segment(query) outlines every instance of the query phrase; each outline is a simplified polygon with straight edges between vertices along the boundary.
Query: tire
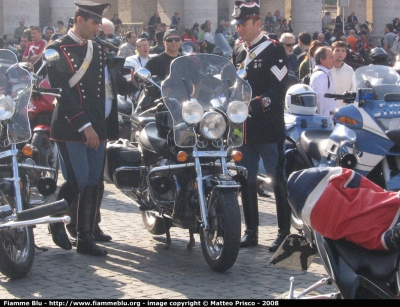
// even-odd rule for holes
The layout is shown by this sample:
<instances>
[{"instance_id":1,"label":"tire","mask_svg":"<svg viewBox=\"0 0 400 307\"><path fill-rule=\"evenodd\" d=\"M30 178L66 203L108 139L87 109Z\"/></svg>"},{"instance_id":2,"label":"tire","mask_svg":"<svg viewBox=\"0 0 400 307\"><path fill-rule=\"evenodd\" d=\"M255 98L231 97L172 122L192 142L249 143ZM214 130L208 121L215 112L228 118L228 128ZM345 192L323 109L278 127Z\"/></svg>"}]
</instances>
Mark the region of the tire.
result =
<instances>
[{"instance_id":1,"label":"tire","mask_svg":"<svg viewBox=\"0 0 400 307\"><path fill-rule=\"evenodd\" d=\"M32 145L37 148L38 152L37 156L35 157L35 161L36 165L55 168L56 172L38 172L37 181L41 177L49 177L55 180L56 184L57 183L59 167L58 150L55 142L49 139L49 132L43 131L34 132L32 139ZM36 182L33 183L36 185Z\"/></svg>"},{"instance_id":2,"label":"tire","mask_svg":"<svg viewBox=\"0 0 400 307\"><path fill-rule=\"evenodd\" d=\"M22 227L11 229L0 230L0 272L10 279L18 279L27 275L31 268L33 263L35 252L34 236L32 226L27 227ZM13 208L15 208L15 202L14 198L7 194L7 203ZM25 203L24 207L26 207Z\"/></svg>"},{"instance_id":3,"label":"tire","mask_svg":"<svg viewBox=\"0 0 400 307\"><path fill-rule=\"evenodd\" d=\"M237 258L240 249L241 223L241 218L237 195L238 194L229 189L221 189L215 191L210 204L210 196L207 200L207 216L210 228L210 231L205 231L204 227L200 229L200 235L202 251L208 265L214 270L220 272L224 272L233 266Z\"/></svg>"},{"instance_id":4,"label":"tire","mask_svg":"<svg viewBox=\"0 0 400 307\"><path fill-rule=\"evenodd\" d=\"M163 218L156 216L155 215L154 211L146 210L148 211L141 211L141 212L143 223L145 227L151 234L156 235L161 235L166 233L165 229L164 224Z\"/></svg>"}]
</instances>

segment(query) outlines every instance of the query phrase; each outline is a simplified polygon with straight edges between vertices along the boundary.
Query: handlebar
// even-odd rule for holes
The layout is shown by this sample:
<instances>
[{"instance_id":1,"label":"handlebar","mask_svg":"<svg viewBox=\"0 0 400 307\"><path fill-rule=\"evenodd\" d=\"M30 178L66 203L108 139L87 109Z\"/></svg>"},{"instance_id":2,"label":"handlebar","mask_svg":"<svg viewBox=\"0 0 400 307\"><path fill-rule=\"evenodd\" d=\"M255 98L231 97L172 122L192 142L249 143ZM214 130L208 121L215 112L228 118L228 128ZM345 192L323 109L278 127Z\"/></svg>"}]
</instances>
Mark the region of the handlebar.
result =
<instances>
[{"instance_id":1,"label":"handlebar","mask_svg":"<svg viewBox=\"0 0 400 307\"><path fill-rule=\"evenodd\" d=\"M61 97L62 89L60 88L45 88L35 87L32 91L32 95L35 96L48 95L56 97Z\"/></svg>"},{"instance_id":2,"label":"handlebar","mask_svg":"<svg viewBox=\"0 0 400 307\"><path fill-rule=\"evenodd\" d=\"M324 97L328 98L332 98L336 100L344 100L350 102L354 102L354 101L356 97L356 93L352 92L347 92L343 94L338 94L324 93Z\"/></svg>"}]
</instances>

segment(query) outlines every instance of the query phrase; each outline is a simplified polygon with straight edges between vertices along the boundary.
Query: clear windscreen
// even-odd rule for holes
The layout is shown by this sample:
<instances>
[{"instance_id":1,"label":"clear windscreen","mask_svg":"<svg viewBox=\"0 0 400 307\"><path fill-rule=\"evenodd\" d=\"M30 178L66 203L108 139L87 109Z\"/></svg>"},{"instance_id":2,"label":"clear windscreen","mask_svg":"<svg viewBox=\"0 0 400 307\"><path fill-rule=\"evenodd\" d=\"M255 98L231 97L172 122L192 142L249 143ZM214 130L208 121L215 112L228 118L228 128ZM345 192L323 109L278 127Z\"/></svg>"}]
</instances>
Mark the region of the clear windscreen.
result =
<instances>
[{"instance_id":1,"label":"clear windscreen","mask_svg":"<svg viewBox=\"0 0 400 307\"><path fill-rule=\"evenodd\" d=\"M162 83L162 95L166 104L173 118L175 143L179 146L186 147L194 146L197 141L197 137L194 128L186 124L182 118L182 108L185 101L195 98L201 105L205 112L217 109L226 114L228 105L233 101L242 101L248 104L252 95L251 87L246 81L238 77L234 66L227 58L220 56L209 54L193 54L180 57L174 60L171 64L170 75ZM229 146L240 146L243 141L243 123L237 124L229 122L228 143Z\"/></svg>"}]
</instances>

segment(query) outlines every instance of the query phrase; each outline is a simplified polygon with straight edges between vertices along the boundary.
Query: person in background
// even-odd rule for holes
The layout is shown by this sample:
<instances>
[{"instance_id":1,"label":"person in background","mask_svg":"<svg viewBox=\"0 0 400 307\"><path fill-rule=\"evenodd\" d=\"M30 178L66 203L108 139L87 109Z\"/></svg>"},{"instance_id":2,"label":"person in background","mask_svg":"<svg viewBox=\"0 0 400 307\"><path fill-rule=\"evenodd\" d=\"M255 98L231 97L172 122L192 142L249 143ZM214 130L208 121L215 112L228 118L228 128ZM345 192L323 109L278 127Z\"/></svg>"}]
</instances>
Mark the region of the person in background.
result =
<instances>
[{"instance_id":1,"label":"person in background","mask_svg":"<svg viewBox=\"0 0 400 307\"><path fill-rule=\"evenodd\" d=\"M131 31L128 31L125 36L125 40L126 42L120 46L117 55L120 56L127 58L127 57L135 55L136 45L137 36L136 36L135 32Z\"/></svg>"},{"instance_id":2,"label":"person in background","mask_svg":"<svg viewBox=\"0 0 400 307\"><path fill-rule=\"evenodd\" d=\"M136 44L137 54L134 55L126 58L128 59L132 59L135 61L130 61L134 63L134 71L136 72L139 68L144 67L145 67L147 63L149 60L150 46L149 41L144 38L141 38L137 39Z\"/></svg>"},{"instance_id":3,"label":"person in background","mask_svg":"<svg viewBox=\"0 0 400 307\"><path fill-rule=\"evenodd\" d=\"M14 46L17 51L17 58L20 63L22 61L22 57L27 45L28 45L29 41L29 39L28 35L24 34L23 33L20 37L20 44L18 45L14 45Z\"/></svg>"},{"instance_id":4,"label":"person in background","mask_svg":"<svg viewBox=\"0 0 400 307\"><path fill-rule=\"evenodd\" d=\"M369 63L369 56L368 56L371 49L375 47L375 44L374 44L372 39L369 37L367 32L365 31L361 31L359 32L360 38L357 43L357 51L361 58L362 57L363 58L366 65L370 64Z\"/></svg>"},{"instance_id":5,"label":"person in background","mask_svg":"<svg viewBox=\"0 0 400 307\"><path fill-rule=\"evenodd\" d=\"M331 13L327 11L322 18L322 31L327 30L329 30L331 25L333 21L331 15Z\"/></svg>"},{"instance_id":6,"label":"person in background","mask_svg":"<svg viewBox=\"0 0 400 307\"><path fill-rule=\"evenodd\" d=\"M56 33L64 35L67 33L67 29L64 26L64 25L63 21L59 21L57 22Z\"/></svg>"},{"instance_id":7,"label":"person in background","mask_svg":"<svg viewBox=\"0 0 400 307\"><path fill-rule=\"evenodd\" d=\"M284 110L282 104L284 100L288 78L287 57L283 45L270 39L261 32L260 8L257 2L250 3L241 1L235 1L232 25L236 25L236 29L242 42L233 47L232 62L238 69L247 69L246 79L252 88L253 97L250 101L249 108L250 116L245 120L244 143L239 149L243 154L243 159L238 163L248 170L247 180L243 184L241 193L243 210L246 227L245 233L241 240L240 247L248 247L258 245L258 232L259 220L257 186L257 175L259 167L259 158L261 157L268 177L272 178L272 184L276 202L278 229L277 237L267 249L271 252L275 252L290 232L291 222L291 210L287 201L286 181L284 169L285 163L285 133ZM254 53L249 62L246 59L249 54Z\"/></svg>"},{"instance_id":8,"label":"person in background","mask_svg":"<svg viewBox=\"0 0 400 307\"><path fill-rule=\"evenodd\" d=\"M352 67L343 62L347 54L347 47L345 43L340 41L338 41L332 44L332 48L334 59L333 69L331 68L332 79L335 86L336 94L343 94L348 91L355 92L356 90L356 84L355 73ZM343 100L337 100L337 109L345 105Z\"/></svg>"},{"instance_id":9,"label":"person in background","mask_svg":"<svg viewBox=\"0 0 400 307\"><path fill-rule=\"evenodd\" d=\"M35 26L31 28L31 36L32 40L27 46L24 52L22 60L25 62L29 62L33 64L40 58L47 44L47 42L46 41L42 39L42 36L40 27Z\"/></svg>"},{"instance_id":10,"label":"person in background","mask_svg":"<svg viewBox=\"0 0 400 307\"><path fill-rule=\"evenodd\" d=\"M161 20L160 16L158 12L157 12L153 14L154 15L150 17L148 24L149 30L149 34L152 40L154 40L155 34L157 30L157 27L160 23L161 25Z\"/></svg>"},{"instance_id":11,"label":"person in background","mask_svg":"<svg viewBox=\"0 0 400 307\"><path fill-rule=\"evenodd\" d=\"M347 18L347 26L351 27L351 29L355 30L355 25L358 24L358 20L356 16L355 17L355 12L351 12L351 13Z\"/></svg>"},{"instance_id":12,"label":"person in background","mask_svg":"<svg viewBox=\"0 0 400 307\"><path fill-rule=\"evenodd\" d=\"M267 14L264 21L264 25L265 31L269 32L273 32L272 24L274 24L274 20L272 16L272 13L271 12L267 12Z\"/></svg>"},{"instance_id":13,"label":"person in background","mask_svg":"<svg viewBox=\"0 0 400 307\"><path fill-rule=\"evenodd\" d=\"M14 38L18 40L18 42L20 42L20 38L23 33L25 29L29 29L25 26L25 21L24 19L20 19L19 22L19 26L15 29L14 34Z\"/></svg>"},{"instance_id":14,"label":"person in background","mask_svg":"<svg viewBox=\"0 0 400 307\"><path fill-rule=\"evenodd\" d=\"M360 38L356 36L356 31L354 29L350 29L352 30L349 30L349 36L347 38L347 42L350 46L350 48L353 52L357 52L357 46L359 39Z\"/></svg>"},{"instance_id":15,"label":"person in background","mask_svg":"<svg viewBox=\"0 0 400 307\"><path fill-rule=\"evenodd\" d=\"M330 44L325 40L325 36L324 33L320 32L317 35L316 39L320 41L324 46L330 46Z\"/></svg>"},{"instance_id":16,"label":"person in background","mask_svg":"<svg viewBox=\"0 0 400 307\"><path fill-rule=\"evenodd\" d=\"M156 75L159 80L163 80L169 75L170 69L170 63L176 58L181 55L179 51L181 44L181 40L179 35L177 31L173 29L169 29L168 31L164 33L163 40L165 48L165 51L155 56L150 58L145 67L150 71L152 75Z\"/></svg>"},{"instance_id":17,"label":"person in background","mask_svg":"<svg viewBox=\"0 0 400 307\"><path fill-rule=\"evenodd\" d=\"M51 20L47 22L47 24L43 29L42 35L45 35L45 33L47 29L47 28L51 28L53 29L53 33L56 33L56 28L52 25L52 21Z\"/></svg>"},{"instance_id":18,"label":"person in background","mask_svg":"<svg viewBox=\"0 0 400 307\"><path fill-rule=\"evenodd\" d=\"M150 50L150 54L159 54L165 51L164 43L163 41L163 37L165 32L161 31L158 31L155 36L156 40L156 45L151 48Z\"/></svg>"},{"instance_id":19,"label":"person in background","mask_svg":"<svg viewBox=\"0 0 400 307\"><path fill-rule=\"evenodd\" d=\"M298 77L298 66L297 57L293 54L293 50L295 43L295 37L293 34L289 33L283 33L280 38L279 40L283 45L285 49L286 54L288 58L288 66L289 72L297 77Z\"/></svg>"},{"instance_id":20,"label":"person in background","mask_svg":"<svg viewBox=\"0 0 400 307\"><path fill-rule=\"evenodd\" d=\"M49 27L47 29L46 27L45 33L42 37L42 39L46 41L47 42L49 42L51 38L54 33L53 28Z\"/></svg>"},{"instance_id":21,"label":"person in background","mask_svg":"<svg viewBox=\"0 0 400 307\"><path fill-rule=\"evenodd\" d=\"M115 29L115 33L117 33L118 32L120 27L122 24L121 18L120 20L119 17L118 13L114 13L112 19L110 19L113 24Z\"/></svg>"},{"instance_id":22,"label":"person in background","mask_svg":"<svg viewBox=\"0 0 400 307\"><path fill-rule=\"evenodd\" d=\"M197 44L197 40L190 29L186 28L188 29L185 29L185 33L181 38L182 42L190 42L190 41L196 44Z\"/></svg>"},{"instance_id":23,"label":"person in background","mask_svg":"<svg viewBox=\"0 0 400 307\"><path fill-rule=\"evenodd\" d=\"M311 42L310 47L304 59L301 63L299 67L299 79L302 79L311 72L315 65L314 54L317 48L318 48L324 45L318 40L315 40Z\"/></svg>"},{"instance_id":24,"label":"person in background","mask_svg":"<svg viewBox=\"0 0 400 307\"><path fill-rule=\"evenodd\" d=\"M199 24L197 23L195 23L192 28L191 30L193 34L197 41L198 37L199 29Z\"/></svg>"},{"instance_id":25,"label":"person in background","mask_svg":"<svg viewBox=\"0 0 400 307\"><path fill-rule=\"evenodd\" d=\"M397 35L392 31L394 31L393 24L388 22L385 26L384 30L385 34L382 40L382 46L383 48L386 52L388 54L387 65L392 66L393 66L396 60L395 59L395 55L390 49L392 46Z\"/></svg>"},{"instance_id":26,"label":"person in background","mask_svg":"<svg viewBox=\"0 0 400 307\"><path fill-rule=\"evenodd\" d=\"M318 48L315 52L314 56L315 60L315 66L312 74L310 80L310 87L315 91L317 100L317 114L329 117L332 117L335 111L337 105L336 101L332 98L328 98L324 97L325 92L326 93L336 94L335 84L333 82L331 70L334 65L334 58L333 53L331 47L323 46Z\"/></svg>"},{"instance_id":27,"label":"person in background","mask_svg":"<svg viewBox=\"0 0 400 307\"><path fill-rule=\"evenodd\" d=\"M171 17L171 20L170 29L174 29L178 30L178 28L181 24L181 20L178 12L174 12L176 13Z\"/></svg>"},{"instance_id":28,"label":"person in background","mask_svg":"<svg viewBox=\"0 0 400 307\"><path fill-rule=\"evenodd\" d=\"M202 23L204 24L201 24L200 29L197 36L197 40L200 41L198 40L204 41L204 37L205 33L206 23Z\"/></svg>"}]
</instances>

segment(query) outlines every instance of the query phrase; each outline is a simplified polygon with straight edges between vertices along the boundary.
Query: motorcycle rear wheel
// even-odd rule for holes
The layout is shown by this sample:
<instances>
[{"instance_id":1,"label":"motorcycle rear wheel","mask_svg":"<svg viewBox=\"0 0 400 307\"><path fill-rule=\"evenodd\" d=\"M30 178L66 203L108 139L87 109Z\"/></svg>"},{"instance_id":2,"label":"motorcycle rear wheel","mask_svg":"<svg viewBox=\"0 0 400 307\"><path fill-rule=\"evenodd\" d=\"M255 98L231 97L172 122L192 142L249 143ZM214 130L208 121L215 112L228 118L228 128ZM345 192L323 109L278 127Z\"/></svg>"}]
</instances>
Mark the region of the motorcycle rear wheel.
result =
<instances>
[{"instance_id":1,"label":"motorcycle rear wheel","mask_svg":"<svg viewBox=\"0 0 400 307\"><path fill-rule=\"evenodd\" d=\"M55 180L55 183L57 183L58 177L58 173L60 165L59 166L58 151L55 142L49 139L49 132L45 131L34 132L32 139L32 145L38 149L38 155L36 161L35 160L36 165L55 168L56 172L41 172L37 179L40 179L40 177L49 177Z\"/></svg>"},{"instance_id":2,"label":"motorcycle rear wheel","mask_svg":"<svg viewBox=\"0 0 400 307\"><path fill-rule=\"evenodd\" d=\"M207 216L210 228L208 232L203 227L200 231L201 246L203 254L209 266L214 270L220 272L224 272L233 266L237 258L240 247L241 221L240 209L238 202L237 193L232 192L232 190L220 190L216 190L214 196L210 199L210 195L208 198L207 210L208 214Z\"/></svg>"}]
</instances>

